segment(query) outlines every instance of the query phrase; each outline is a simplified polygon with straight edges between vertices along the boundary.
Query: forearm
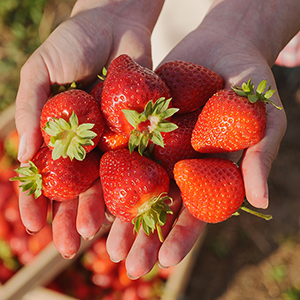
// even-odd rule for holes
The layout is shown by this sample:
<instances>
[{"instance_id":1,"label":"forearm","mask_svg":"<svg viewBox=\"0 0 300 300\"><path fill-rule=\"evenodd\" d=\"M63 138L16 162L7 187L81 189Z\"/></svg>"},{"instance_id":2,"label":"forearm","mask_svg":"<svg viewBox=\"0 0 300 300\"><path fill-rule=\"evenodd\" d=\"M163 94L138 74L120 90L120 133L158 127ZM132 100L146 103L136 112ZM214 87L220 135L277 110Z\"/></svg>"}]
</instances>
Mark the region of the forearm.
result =
<instances>
[{"instance_id":1,"label":"forearm","mask_svg":"<svg viewBox=\"0 0 300 300\"><path fill-rule=\"evenodd\" d=\"M241 43L248 42L255 46L262 54L271 66L279 53L289 41L300 29L300 4L299 0L289 0L285 1L279 0L224 0L216 0L213 4L201 25L202 28L206 28L217 33L236 40L241 40Z\"/></svg>"},{"instance_id":2,"label":"forearm","mask_svg":"<svg viewBox=\"0 0 300 300\"><path fill-rule=\"evenodd\" d=\"M99 0L78 0L75 4L72 13L74 15L82 11L101 7L103 12L111 16L114 16L114 22L118 22L118 19L126 20L137 24L142 24L151 32L152 32L162 8L165 1L163 0Z\"/></svg>"}]
</instances>

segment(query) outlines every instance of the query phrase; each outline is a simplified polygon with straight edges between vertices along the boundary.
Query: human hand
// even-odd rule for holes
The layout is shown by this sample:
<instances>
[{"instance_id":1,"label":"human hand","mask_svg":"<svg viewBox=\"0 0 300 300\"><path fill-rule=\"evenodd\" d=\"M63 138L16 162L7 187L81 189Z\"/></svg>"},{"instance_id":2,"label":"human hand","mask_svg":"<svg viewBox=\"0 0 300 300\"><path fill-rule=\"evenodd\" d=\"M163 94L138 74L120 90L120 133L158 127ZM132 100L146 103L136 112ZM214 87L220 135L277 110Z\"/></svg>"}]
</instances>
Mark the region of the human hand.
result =
<instances>
[{"instance_id":1,"label":"human hand","mask_svg":"<svg viewBox=\"0 0 300 300\"><path fill-rule=\"evenodd\" d=\"M216 72L222 76L225 82L225 88L229 88L234 84L238 85L251 79L256 88L264 78L273 89L277 89L270 66L271 67L280 51L288 41L299 29L299 21L296 22L297 14L290 15L291 5L287 12L282 11L282 19L277 23L278 35L269 39L270 20L273 20L272 15L276 16L276 6L271 10L268 5L258 13L258 2L254 2L226 1L217 1L209 12L201 25L178 44L161 63L173 60L179 60L188 61L202 65ZM195 243L205 224L192 216L185 207L180 207L181 200L178 188L173 184L170 188L169 195L173 198L174 202L172 209L174 213L163 228L165 239L164 244L160 243L155 235L148 237L141 231L135 238L132 232L132 225L116 219L108 236L107 249L112 259L116 261L126 259L127 271L132 278L137 278L149 272L156 261L162 266L167 267L178 264L186 255ZM268 122L264 138L257 144L242 152L230 153L225 156L237 162L242 156L241 170L243 174L247 199L254 206L258 208L268 208L268 194L267 179L273 162L277 154L280 143L286 129L286 118L284 110L277 110L273 105L267 105ZM272 97L272 101L278 106L282 105L277 91ZM290 19L294 20L295 27L284 28ZM262 24L262 18L267 24Z\"/></svg>"},{"instance_id":2,"label":"human hand","mask_svg":"<svg viewBox=\"0 0 300 300\"><path fill-rule=\"evenodd\" d=\"M142 65L151 68L150 45L150 35L162 6L163 1L159 0L155 1L102 1L98 0L92 1L78 0L75 5L70 18L60 25L39 48L35 51L22 68L20 84L16 101L16 125L20 139L19 160L23 164L31 160L42 144L42 137L40 129L40 118L42 109L50 94L51 85L55 83L61 85L75 81L81 84L83 88L88 88L92 85L104 66L107 66L112 59L122 53L127 53ZM83 193L76 199L64 202L53 201L53 240L60 253L65 257L73 257L79 248L80 242L80 235L87 239L91 238L101 227L104 216L104 205L102 199L98 196L102 194L100 183L98 179L90 189ZM22 220L29 233L36 233L45 225L48 209L51 201L42 195L36 200L31 196L27 196L24 192L20 192L19 203Z\"/></svg>"}]
</instances>

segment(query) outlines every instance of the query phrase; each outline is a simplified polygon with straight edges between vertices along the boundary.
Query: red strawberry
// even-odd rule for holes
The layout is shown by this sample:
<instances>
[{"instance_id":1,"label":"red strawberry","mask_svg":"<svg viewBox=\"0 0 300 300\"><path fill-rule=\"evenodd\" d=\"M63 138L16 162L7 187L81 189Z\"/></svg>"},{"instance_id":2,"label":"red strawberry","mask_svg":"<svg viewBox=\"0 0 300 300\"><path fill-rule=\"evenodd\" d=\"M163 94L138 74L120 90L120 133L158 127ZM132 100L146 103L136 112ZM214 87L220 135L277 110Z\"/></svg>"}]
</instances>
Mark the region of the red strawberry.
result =
<instances>
[{"instance_id":1,"label":"red strawberry","mask_svg":"<svg viewBox=\"0 0 300 300\"><path fill-rule=\"evenodd\" d=\"M91 97L92 95L98 104L100 109L101 101L102 93L104 81L100 81L92 90L90 93Z\"/></svg>"},{"instance_id":2,"label":"red strawberry","mask_svg":"<svg viewBox=\"0 0 300 300\"><path fill-rule=\"evenodd\" d=\"M99 142L97 146L103 152L107 152L107 151L120 149L128 147L128 143L129 137L126 135L112 131L108 126L105 126L105 127Z\"/></svg>"},{"instance_id":3,"label":"red strawberry","mask_svg":"<svg viewBox=\"0 0 300 300\"><path fill-rule=\"evenodd\" d=\"M264 95L266 84L264 80L258 87L256 93L250 79L247 84L243 84L242 88L236 87L232 90L220 90L210 98L204 107L199 117L192 135L191 143L194 149L203 153L231 152L241 150L249 147L259 142L263 137L265 132L267 119L265 102L271 102L269 99L275 91L269 89Z\"/></svg>"},{"instance_id":4,"label":"red strawberry","mask_svg":"<svg viewBox=\"0 0 300 300\"><path fill-rule=\"evenodd\" d=\"M90 95L84 91L76 89L72 89L60 93L48 100L43 109L41 119L41 125L43 137L45 142L53 152L53 159L57 159L62 156L65 159L68 155L72 161L72 159L83 160L86 154L96 147L104 128L104 119L101 113L98 105L95 99Z\"/></svg>"},{"instance_id":5,"label":"red strawberry","mask_svg":"<svg viewBox=\"0 0 300 300\"><path fill-rule=\"evenodd\" d=\"M93 88L90 93L91 96L93 96L99 105L100 108L102 95L104 81L106 77L107 73L107 72L106 68L103 68L102 73L102 74L97 77L101 80L93 87Z\"/></svg>"},{"instance_id":6,"label":"red strawberry","mask_svg":"<svg viewBox=\"0 0 300 300\"><path fill-rule=\"evenodd\" d=\"M174 124L165 121L178 110L174 108L167 108L170 104L170 92L166 85L160 77L151 70L140 65L127 55L123 54L113 60L109 67L106 79L105 79L102 93L101 108L107 124L111 130L130 136L129 145L130 152L139 145L139 150L141 154L147 146L149 141L163 145L163 141L160 132L168 132L175 129Z\"/></svg>"},{"instance_id":7,"label":"red strawberry","mask_svg":"<svg viewBox=\"0 0 300 300\"><path fill-rule=\"evenodd\" d=\"M178 115L196 110L203 106L206 102L214 93L223 88L223 81L222 77L213 71L203 66L184 61L176 60L174 61L166 62L158 68L155 72L164 80L170 91L172 99L172 106L179 108Z\"/></svg>"},{"instance_id":8,"label":"red strawberry","mask_svg":"<svg viewBox=\"0 0 300 300\"><path fill-rule=\"evenodd\" d=\"M236 164L229 160L221 158L202 158L198 159L189 159L180 161L175 164L174 171L174 178L181 192L183 202L193 216L205 222L212 223L216 223L221 222L227 219L240 208L243 203L245 195L244 182L240 170Z\"/></svg>"},{"instance_id":9,"label":"red strawberry","mask_svg":"<svg viewBox=\"0 0 300 300\"><path fill-rule=\"evenodd\" d=\"M22 167L16 170L22 176L10 178L13 180L17 180L24 183L21 186L24 192L25 191L29 190L28 195L34 194L37 199L42 193L51 200L63 201L72 199L76 197L81 193L88 189L91 185L99 176L100 153L97 149L88 153L83 161L73 160L62 158L53 160L51 150L47 147L42 147L30 163L30 167Z\"/></svg>"},{"instance_id":10,"label":"red strawberry","mask_svg":"<svg viewBox=\"0 0 300 300\"><path fill-rule=\"evenodd\" d=\"M100 176L103 189L103 194L106 205L112 214L121 219L128 222L133 222L135 225L135 229L138 233L141 224L147 235L157 229L161 242L163 239L160 227L165 224L167 217L167 213L173 213L165 201L170 199L167 195L169 188L169 178L164 168L154 161L146 157L142 156L135 151L130 153L128 149L119 149L121 150L109 151L102 156L100 164Z\"/></svg>"},{"instance_id":11,"label":"red strawberry","mask_svg":"<svg viewBox=\"0 0 300 300\"><path fill-rule=\"evenodd\" d=\"M158 145L154 145L153 152L153 156L155 160L159 162L164 167L168 174L170 178L173 178L173 169L176 162L183 159L192 158L198 158L202 155L193 149L190 141L191 141L192 132L197 121L200 110L198 110L193 112L184 114L176 115L172 117L171 121L179 127L171 132L163 134L164 142L164 148Z\"/></svg>"}]
</instances>

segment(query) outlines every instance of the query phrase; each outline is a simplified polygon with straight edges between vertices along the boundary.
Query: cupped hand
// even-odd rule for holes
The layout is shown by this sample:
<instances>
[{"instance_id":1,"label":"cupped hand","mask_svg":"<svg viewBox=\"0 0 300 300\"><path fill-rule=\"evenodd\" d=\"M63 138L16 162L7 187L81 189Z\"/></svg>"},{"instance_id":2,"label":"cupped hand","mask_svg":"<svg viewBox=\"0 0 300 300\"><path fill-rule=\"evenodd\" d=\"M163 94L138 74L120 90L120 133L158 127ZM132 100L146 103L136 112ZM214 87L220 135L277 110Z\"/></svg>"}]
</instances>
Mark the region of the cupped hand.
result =
<instances>
[{"instance_id":1,"label":"cupped hand","mask_svg":"<svg viewBox=\"0 0 300 300\"><path fill-rule=\"evenodd\" d=\"M161 63L173 60L182 60L202 65L218 73L224 78L225 88L231 89L232 84L240 85L251 78L256 88L262 80L266 79L269 86L276 90L276 84L270 67L276 56L268 57L246 36L235 36L234 31L226 34L223 28L213 28L210 23L210 16L194 31L188 35L173 49ZM205 224L192 216L184 206L180 206L181 201L180 192L174 184L170 189L170 195L174 200L173 213L164 227L165 241L161 245L155 235L148 237L141 231L135 238L132 233L132 225L116 220L113 225L108 239L107 248L112 259L116 261L126 259L126 264L129 275L133 278L137 278L149 272L157 260L161 266L168 267L178 264L188 253L196 242ZM268 194L267 179L270 172L272 163L276 157L280 143L286 129L286 116L284 110L278 110L272 104L267 104L267 126L264 138L257 144L244 151L226 154L224 156L237 162L242 156L241 169L243 175L247 200L256 208L268 208ZM282 106L277 90L271 99L277 106Z\"/></svg>"},{"instance_id":2,"label":"cupped hand","mask_svg":"<svg viewBox=\"0 0 300 300\"><path fill-rule=\"evenodd\" d=\"M32 159L43 143L40 127L40 118L42 109L50 94L51 85L55 83L61 85L74 82L80 83L82 87L87 89L94 84L103 67L108 65L112 59L122 53L126 53L143 65L152 68L150 53L150 35L160 11L163 1L157 1L149 3L130 1L92 1L78 0L75 5L70 18L57 27L48 38L31 56L22 68L19 88L16 100L16 125L20 139L18 158L21 163L25 163ZM22 220L28 232L33 234L41 230L46 221L50 203L53 209L53 240L60 253L65 257L74 257L80 245L80 235L86 239L92 238L100 228L104 219L105 209L102 197L101 185L98 179L89 190L82 194L78 198L63 202L50 201L42 195L37 200L20 191L19 204ZM150 8L153 13L145 17L144 11Z\"/></svg>"}]
</instances>

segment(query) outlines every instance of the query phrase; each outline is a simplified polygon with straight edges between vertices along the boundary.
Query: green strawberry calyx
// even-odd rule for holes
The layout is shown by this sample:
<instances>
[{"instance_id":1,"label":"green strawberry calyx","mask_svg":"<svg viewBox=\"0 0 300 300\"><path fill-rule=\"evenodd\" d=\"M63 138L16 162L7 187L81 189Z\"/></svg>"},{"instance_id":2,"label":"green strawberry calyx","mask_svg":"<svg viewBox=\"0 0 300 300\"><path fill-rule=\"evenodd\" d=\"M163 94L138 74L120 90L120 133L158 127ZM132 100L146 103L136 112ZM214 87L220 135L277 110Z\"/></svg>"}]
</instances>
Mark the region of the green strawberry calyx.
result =
<instances>
[{"instance_id":1,"label":"green strawberry calyx","mask_svg":"<svg viewBox=\"0 0 300 300\"><path fill-rule=\"evenodd\" d=\"M51 85L51 90L52 96L53 96L62 92L73 89L78 89L80 86L80 84L79 84L74 81L72 83L68 83L63 85L58 85L60 84L55 83Z\"/></svg>"},{"instance_id":2,"label":"green strawberry calyx","mask_svg":"<svg viewBox=\"0 0 300 300\"><path fill-rule=\"evenodd\" d=\"M174 201L166 193L162 193L157 198L156 196L139 207L137 216L131 221L134 225L134 229L138 234L141 227L142 227L144 231L148 236L156 230L160 241L163 242L164 240L161 228L166 223L167 219L167 213L174 214L170 207ZM171 202L170 206L164 202L168 200L172 201Z\"/></svg>"},{"instance_id":3,"label":"green strawberry calyx","mask_svg":"<svg viewBox=\"0 0 300 300\"><path fill-rule=\"evenodd\" d=\"M271 86L270 85L266 92L265 91L267 85L267 81L262 79L255 92L254 88L254 84L252 83L252 79L249 79L247 83L244 82L241 87L236 85L234 85L231 87L234 92L243 97L247 97L250 102L254 103L258 101L263 101L271 104L275 107L280 110L283 108L278 106L271 100L270 99L276 90L271 90Z\"/></svg>"},{"instance_id":4,"label":"green strawberry calyx","mask_svg":"<svg viewBox=\"0 0 300 300\"><path fill-rule=\"evenodd\" d=\"M169 108L171 98L166 100L164 97L160 97L153 105L153 101L151 99L145 106L145 110L141 113L139 113L134 110L122 110L127 120L134 128L131 133L129 140L129 146L130 154L138 146L138 151L142 156L145 149L147 148L149 141L152 141L153 143L164 147L164 142L162 137L161 132L170 132L177 129L179 127L177 125L167 120L170 117L176 113L180 109L176 108Z\"/></svg>"},{"instance_id":5,"label":"green strawberry calyx","mask_svg":"<svg viewBox=\"0 0 300 300\"><path fill-rule=\"evenodd\" d=\"M47 134L51 136L49 146L53 147L52 154L53 161L61 157L65 158L69 157L71 160L76 159L80 161L84 160L86 155L85 146L94 145L93 139L98 135L90 129L94 128L94 123L83 123L79 125L78 118L74 111L70 117L68 122L62 118L53 118L46 123L43 129Z\"/></svg>"},{"instance_id":6,"label":"green strawberry calyx","mask_svg":"<svg viewBox=\"0 0 300 300\"><path fill-rule=\"evenodd\" d=\"M104 67L103 66L102 72L103 73L96 76L102 81L106 81L105 80L107 76L107 69Z\"/></svg>"},{"instance_id":7,"label":"green strawberry calyx","mask_svg":"<svg viewBox=\"0 0 300 300\"><path fill-rule=\"evenodd\" d=\"M31 161L29 161L29 166L27 167L21 167L15 170L20 176L10 178L10 181L18 181L22 183L24 183L18 187L21 187L23 192L29 191L27 195L32 195L33 193L36 199L41 196L42 192L42 175L40 174L38 169L35 164Z\"/></svg>"}]
</instances>

